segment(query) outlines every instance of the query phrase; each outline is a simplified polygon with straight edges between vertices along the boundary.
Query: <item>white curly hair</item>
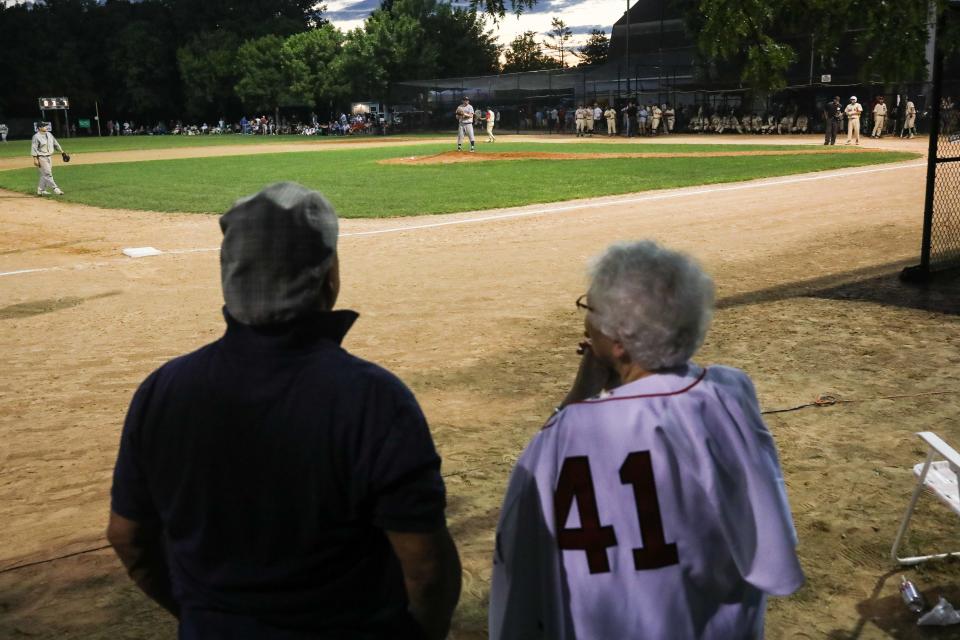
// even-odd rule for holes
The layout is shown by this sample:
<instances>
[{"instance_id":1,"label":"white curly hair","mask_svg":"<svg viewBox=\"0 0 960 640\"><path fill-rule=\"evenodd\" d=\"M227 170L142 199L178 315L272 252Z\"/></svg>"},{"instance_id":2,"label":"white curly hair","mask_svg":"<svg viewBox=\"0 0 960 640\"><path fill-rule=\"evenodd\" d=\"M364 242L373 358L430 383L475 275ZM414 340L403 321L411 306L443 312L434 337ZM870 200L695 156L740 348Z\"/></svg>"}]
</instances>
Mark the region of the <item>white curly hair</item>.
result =
<instances>
[{"instance_id":1,"label":"white curly hair","mask_svg":"<svg viewBox=\"0 0 960 640\"><path fill-rule=\"evenodd\" d=\"M663 247L650 240L614 244L592 261L589 270L591 282L586 298L591 308L590 321L604 334L619 341L633 360L649 372L681 366L693 356L702 344L712 318L714 291L713 281L690 256Z\"/></svg>"}]
</instances>

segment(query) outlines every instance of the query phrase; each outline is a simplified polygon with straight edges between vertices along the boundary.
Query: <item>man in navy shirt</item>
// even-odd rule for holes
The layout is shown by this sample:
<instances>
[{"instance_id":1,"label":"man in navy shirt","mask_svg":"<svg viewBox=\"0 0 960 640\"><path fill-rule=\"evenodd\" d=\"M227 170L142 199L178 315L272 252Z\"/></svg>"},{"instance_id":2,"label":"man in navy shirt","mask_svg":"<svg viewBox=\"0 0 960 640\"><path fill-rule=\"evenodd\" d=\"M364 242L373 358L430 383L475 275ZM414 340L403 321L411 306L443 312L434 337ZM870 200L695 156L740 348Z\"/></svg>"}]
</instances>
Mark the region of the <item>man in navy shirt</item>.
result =
<instances>
[{"instance_id":1,"label":"man in navy shirt","mask_svg":"<svg viewBox=\"0 0 960 640\"><path fill-rule=\"evenodd\" d=\"M178 618L181 639L444 638L459 595L461 565L445 523L445 494L440 465L426 421L412 393L392 374L345 351L339 344L358 316L350 310L332 311L339 289L336 214L322 195L284 182L238 202L220 220L224 236L221 263L227 329L222 339L169 362L149 376L134 395L124 426L114 476L108 538L137 586Z\"/></svg>"}]
</instances>

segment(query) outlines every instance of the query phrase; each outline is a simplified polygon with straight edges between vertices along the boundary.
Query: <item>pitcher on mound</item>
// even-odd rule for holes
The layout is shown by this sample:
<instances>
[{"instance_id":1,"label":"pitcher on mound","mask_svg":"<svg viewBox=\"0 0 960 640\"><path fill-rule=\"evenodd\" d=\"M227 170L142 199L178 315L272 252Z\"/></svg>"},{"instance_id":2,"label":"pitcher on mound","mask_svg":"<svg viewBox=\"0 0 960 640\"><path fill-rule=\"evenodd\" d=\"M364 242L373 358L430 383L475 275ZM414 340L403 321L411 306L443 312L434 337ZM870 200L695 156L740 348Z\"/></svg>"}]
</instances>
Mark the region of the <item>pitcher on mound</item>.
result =
<instances>
[{"instance_id":1,"label":"pitcher on mound","mask_svg":"<svg viewBox=\"0 0 960 640\"><path fill-rule=\"evenodd\" d=\"M462 151L462 146L465 134L469 138L470 144L470 152L475 152L475 141L473 125L474 113L474 109L469 103L469 98L464 96L461 104L456 111L456 115L458 122L457 151Z\"/></svg>"}]
</instances>

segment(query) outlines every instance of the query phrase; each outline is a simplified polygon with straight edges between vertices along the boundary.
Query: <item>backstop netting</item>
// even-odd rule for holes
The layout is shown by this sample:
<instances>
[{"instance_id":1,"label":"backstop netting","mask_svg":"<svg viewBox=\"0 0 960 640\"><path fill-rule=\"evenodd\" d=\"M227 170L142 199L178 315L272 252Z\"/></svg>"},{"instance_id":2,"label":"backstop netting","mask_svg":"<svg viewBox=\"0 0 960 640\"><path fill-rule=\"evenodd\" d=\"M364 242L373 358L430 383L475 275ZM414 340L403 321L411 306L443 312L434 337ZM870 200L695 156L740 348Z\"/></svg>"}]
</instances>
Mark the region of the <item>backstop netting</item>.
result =
<instances>
[{"instance_id":1,"label":"backstop netting","mask_svg":"<svg viewBox=\"0 0 960 640\"><path fill-rule=\"evenodd\" d=\"M941 110L939 116L940 130L936 140L935 156L931 169L934 173L930 215L929 252L929 270L940 270L960 267L960 116L956 102L960 97L960 83L954 78L951 82L948 68L944 68L944 80L942 88Z\"/></svg>"},{"instance_id":2,"label":"backstop netting","mask_svg":"<svg viewBox=\"0 0 960 640\"><path fill-rule=\"evenodd\" d=\"M960 19L960 2L955 2L945 9L938 26L937 47L933 62L933 83L931 113L931 136L929 145L928 170L924 210L924 224L920 267L914 271L921 277L927 277L933 272L960 268L960 113L958 109L960 98L960 53L954 49L956 43L944 42Z\"/></svg>"}]
</instances>

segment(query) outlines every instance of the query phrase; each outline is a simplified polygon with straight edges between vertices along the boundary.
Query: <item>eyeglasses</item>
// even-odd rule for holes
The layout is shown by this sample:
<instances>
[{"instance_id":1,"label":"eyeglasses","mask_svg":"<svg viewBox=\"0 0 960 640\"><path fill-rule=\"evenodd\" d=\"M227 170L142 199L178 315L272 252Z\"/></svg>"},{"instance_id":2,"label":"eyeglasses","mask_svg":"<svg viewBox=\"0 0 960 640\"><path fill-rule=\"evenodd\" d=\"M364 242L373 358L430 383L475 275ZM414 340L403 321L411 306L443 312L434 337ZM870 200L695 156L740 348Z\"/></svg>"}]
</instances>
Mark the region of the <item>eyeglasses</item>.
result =
<instances>
[{"instance_id":1,"label":"eyeglasses","mask_svg":"<svg viewBox=\"0 0 960 640\"><path fill-rule=\"evenodd\" d=\"M578 297L575 304L578 309L587 311L592 312L596 310L587 303L587 294L585 293Z\"/></svg>"}]
</instances>

